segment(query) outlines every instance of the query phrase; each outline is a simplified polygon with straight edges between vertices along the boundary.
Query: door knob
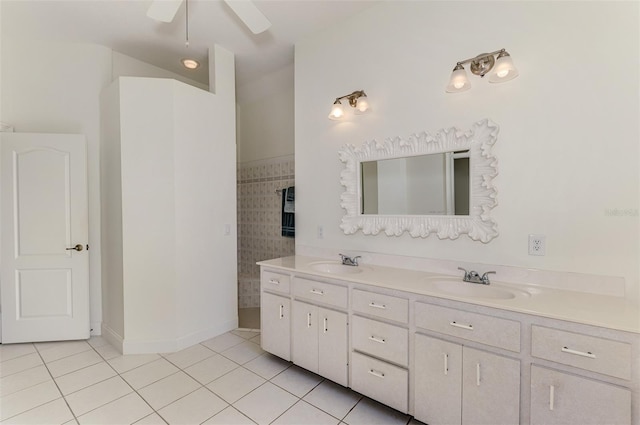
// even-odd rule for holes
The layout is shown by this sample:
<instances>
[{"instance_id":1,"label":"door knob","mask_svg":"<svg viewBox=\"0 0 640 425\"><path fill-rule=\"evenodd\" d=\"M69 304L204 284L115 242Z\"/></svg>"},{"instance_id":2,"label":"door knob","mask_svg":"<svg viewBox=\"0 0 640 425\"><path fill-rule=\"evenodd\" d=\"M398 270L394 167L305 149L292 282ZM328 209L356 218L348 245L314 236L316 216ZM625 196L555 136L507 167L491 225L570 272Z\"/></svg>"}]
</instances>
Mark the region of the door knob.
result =
<instances>
[{"instance_id":1,"label":"door knob","mask_svg":"<svg viewBox=\"0 0 640 425\"><path fill-rule=\"evenodd\" d=\"M83 250L83 246L82 244L78 244L73 247L67 248L65 249L68 250L72 250L81 251Z\"/></svg>"}]
</instances>

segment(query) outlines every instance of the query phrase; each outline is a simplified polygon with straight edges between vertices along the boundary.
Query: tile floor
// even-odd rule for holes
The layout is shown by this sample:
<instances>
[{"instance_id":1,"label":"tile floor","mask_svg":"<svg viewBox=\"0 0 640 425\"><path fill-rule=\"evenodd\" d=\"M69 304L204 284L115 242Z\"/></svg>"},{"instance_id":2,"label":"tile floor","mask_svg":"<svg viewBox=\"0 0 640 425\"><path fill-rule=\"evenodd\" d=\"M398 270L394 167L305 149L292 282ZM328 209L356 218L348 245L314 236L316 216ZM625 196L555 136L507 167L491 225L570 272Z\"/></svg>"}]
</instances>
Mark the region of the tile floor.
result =
<instances>
[{"instance_id":1,"label":"tile floor","mask_svg":"<svg viewBox=\"0 0 640 425\"><path fill-rule=\"evenodd\" d=\"M169 354L121 355L101 337L93 337L89 340L9 345L0 345L0 423L5 424L191 424L370 424L420 424L410 417L380 404L265 352L259 347L260 334L254 331L235 330L178 352Z\"/></svg>"}]
</instances>

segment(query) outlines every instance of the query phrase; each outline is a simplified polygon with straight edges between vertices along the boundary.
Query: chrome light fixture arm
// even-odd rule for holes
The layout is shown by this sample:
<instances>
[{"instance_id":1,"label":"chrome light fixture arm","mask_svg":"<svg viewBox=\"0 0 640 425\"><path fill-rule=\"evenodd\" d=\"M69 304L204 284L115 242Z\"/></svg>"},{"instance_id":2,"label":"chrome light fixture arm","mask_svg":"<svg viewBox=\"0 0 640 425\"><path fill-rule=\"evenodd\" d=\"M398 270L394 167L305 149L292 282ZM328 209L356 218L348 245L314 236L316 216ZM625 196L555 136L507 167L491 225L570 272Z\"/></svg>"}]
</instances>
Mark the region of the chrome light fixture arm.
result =
<instances>
[{"instance_id":1,"label":"chrome light fixture arm","mask_svg":"<svg viewBox=\"0 0 640 425\"><path fill-rule=\"evenodd\" d=\"M446 88L446 92L453 93L465 91L471 87L463 65L468 64L471 72L475 75L482 77L491 72L488 79L490 83L499 83L508 81L518 76L518 71L514 65L509 53L504 48L490 53L483 53L474 57L457 62L451 75L449 83Z\"/></svg>"},{"instance_id":2,"label":"chrome light fixture arm","mask_svg":"<svg viewBox=\"0 0 640 425\"><path fill-rule=\"evenodd\" d=\"M357 100L361 97L366 97L366 93L362 90L358 90L349 94L341 96L336 98L334 104L339 103L340 103L340 100L344 99L348 99L349 104L350 106L355 108L357 104Z\"/></svg>"},{"instance_id":3,"label":"chrome light fixture arm","mask_svg":"<svg viewBox=\"0 0 640 425\"><path fill-rule=\"evenodd\" d=\"M369 106L366 93L362 90L357 90L349 94L341 96L336 98L333 104L328 119L337 120L344 118L345 112L342 106L341 100L346 99L348 100L350 106L356 109L356 113L364 114L369 111Z\"/></svg>"},{"instance_id":4,"label":"chrome light fixture arm","mask_svg":"<svg viewBox=\"0 0 640 425\"><path fill-rule=\"evenodd\" d=\"M465 64L470 63L470 69L473 74L478 75L482 77L492 69L495 63L494 56L498 55L499 57L504 54L508 55L505 48L489 53L484 53L476 56L472 58L466 59L462 61L457 62L456 68Z\"/></svg>"}]
</instances>

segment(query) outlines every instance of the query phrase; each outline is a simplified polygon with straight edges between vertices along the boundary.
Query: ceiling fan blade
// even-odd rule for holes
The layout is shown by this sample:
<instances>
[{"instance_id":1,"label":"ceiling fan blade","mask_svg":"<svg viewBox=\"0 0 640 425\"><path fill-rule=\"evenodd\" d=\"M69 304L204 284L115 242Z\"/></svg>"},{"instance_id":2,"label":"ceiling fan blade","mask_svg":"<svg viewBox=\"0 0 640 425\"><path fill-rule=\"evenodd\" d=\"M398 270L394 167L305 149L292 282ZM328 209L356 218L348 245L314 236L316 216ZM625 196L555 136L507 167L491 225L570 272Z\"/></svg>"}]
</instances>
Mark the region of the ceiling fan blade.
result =
<instances>
[{"instance_id":1,"label":"ceiling fan blade","mask_svg":"<svg viewBox=\"0 0 640 425\"><path fill-rule=\"evenodd\" d=\"M251 0L224 0L227 4L244 23L254 34L259 34L267 30L271 25L271 23Z\"/></svg>"},{"instance_id":2,"label":"ceiling fan blade","mask_svg":"<svg viewBox=\"0 0 640 425\"><path fill-rule=\"evenodd\" d=\"M177 12L183 1L184 0L154 0L149 8L147 12L147 16L155 20L168 23L173 20Z\"/></svg>"}]
</instances>

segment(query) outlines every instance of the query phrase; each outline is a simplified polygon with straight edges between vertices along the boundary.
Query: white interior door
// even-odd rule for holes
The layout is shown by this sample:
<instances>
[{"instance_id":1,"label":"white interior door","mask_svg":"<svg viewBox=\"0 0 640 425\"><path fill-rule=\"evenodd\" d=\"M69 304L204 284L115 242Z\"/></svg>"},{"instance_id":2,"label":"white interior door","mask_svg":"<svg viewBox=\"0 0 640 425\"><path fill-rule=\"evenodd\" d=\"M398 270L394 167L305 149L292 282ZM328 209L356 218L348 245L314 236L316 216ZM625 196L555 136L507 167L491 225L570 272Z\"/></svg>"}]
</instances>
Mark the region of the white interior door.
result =
<instances>
[{"instance_id":1,"label":"white interior door","mask_svg":"<svg viewBox=\"0 0 640 425\"><path fill-rule=\"evenodd\" d=\"M8 133L0 133L1 151L1 210L0 228L2 236L0 258L2 269L0 276L0 290L2 321L2 343L80 339L88 339L90 328L89 310L88 253L88 217L86 143L84 135Z\"/></svg>"}]
</instances>

